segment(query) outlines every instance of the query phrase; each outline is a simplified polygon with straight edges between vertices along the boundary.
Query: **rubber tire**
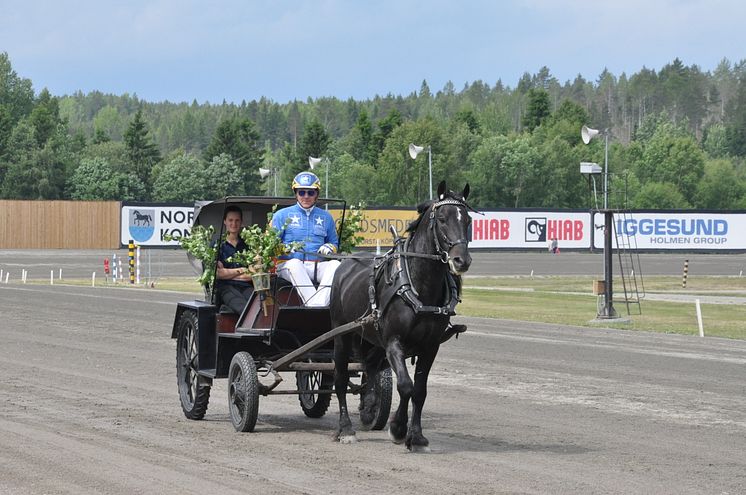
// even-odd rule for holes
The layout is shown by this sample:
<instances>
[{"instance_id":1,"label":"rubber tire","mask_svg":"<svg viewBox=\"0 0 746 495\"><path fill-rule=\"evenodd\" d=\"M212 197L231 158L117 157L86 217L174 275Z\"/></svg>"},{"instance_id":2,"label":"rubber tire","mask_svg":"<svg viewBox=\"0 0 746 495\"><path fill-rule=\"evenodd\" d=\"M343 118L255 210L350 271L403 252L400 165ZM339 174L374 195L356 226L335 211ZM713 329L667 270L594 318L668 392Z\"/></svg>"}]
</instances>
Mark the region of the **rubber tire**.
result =
<instances>
[{"instance_id":1,"label":"rubber tire","mask_svg":"<svg viewBox=\"0 0 746 495\"><path fill-rule=\"evenodd\" d=\"M375 375L374 380L374 385L378 401L374 418L370 423L365 423L361 421L363 429L372 430L382 430L386 425L388 421L392 403L393 387L392 372L390 368L386 368ZM363 373L363 379L367 380L367 374Z\"/></svg>"},{"instance_id":2,"label":"rubber tire","mask_svg":"<svg viewBox=\"0 0 746 495\"><path fill-rule=\"evenodd\" d=\"M235 354L232 359L229 367L228 384L228 403L231 422L237 432L250 432L254 431L258 415L259 393L259 384L255 362L252 356L247 352L242 351Z\"/></svg>"},{"instance_id":3,"label":"rubber tire","mask_svg":"<svg viewBox=\"0 0 746 495\"><path fill-rule=\"evenodd\" d=\"M186 418L193 420L200 420L204 418L209 402L211 386L207 385L199 386L197 370L199 366L197 342L198 322L196 311L185 310L180 317L177 332L177 350L176 355L177 383L181 405Z\"/></svg>"},{"instance_id":4,"label":"rubber tire","mask_svg":"<svg viewBox=\"0 0 746 495\"><path fill-rule=\"evenodd\" d=\"M299 391L309 391L311 392L322 389L331 389L333 386L333 376L319 371L296 371L296 382ZM329 407L331 399L331 394L300 393L299 398L301 408L307 417L314 418L320 418L324 416Z\"/></svg>"}]
</instances>

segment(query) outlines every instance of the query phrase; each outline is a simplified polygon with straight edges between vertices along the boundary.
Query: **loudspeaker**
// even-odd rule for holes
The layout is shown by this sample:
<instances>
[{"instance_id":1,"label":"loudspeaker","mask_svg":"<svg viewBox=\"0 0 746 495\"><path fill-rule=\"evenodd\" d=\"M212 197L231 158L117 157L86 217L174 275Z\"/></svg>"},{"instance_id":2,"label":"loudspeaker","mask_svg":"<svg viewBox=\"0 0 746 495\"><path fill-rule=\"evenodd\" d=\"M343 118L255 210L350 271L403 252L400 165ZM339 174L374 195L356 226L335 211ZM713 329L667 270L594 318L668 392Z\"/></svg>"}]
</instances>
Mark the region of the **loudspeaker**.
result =
<instances>
[{"instance_id":1,"label":"loudspeaker","mask_svg":"<svg viewBox=\"0 0 746 495\"><path fill-rule=\"evenodd\" d=\"M415 145L411 143L410 142L409 149L409 154L412 159L416 159L417 155L424 150L424 147Z\"/></svg>"},{"instance_id":2,"label":"loudspeaker","mask_svg":"<svg viewBox=\"0 0 746 495\"><path fill-rule=\"evenodd\" d=\"M592 129L583 124L581 131L581 138L585 145L589 144L592 139L600 133L600 131L596 129Z\"/></svg>"},{"instance_id":3,"label":"loudspeaker","mask_svg":"<svg viewBox=\"0 0 746 495\"><path fill-rule=\"evenodd\" d=\"M321 158L315 158L311 156L309 156L308 161L309 161L309 165L312 171L318 164L320 164L322 160Z\"/></svg>"},{"instance_id":4,"label":"loudspeaker","mask_svg":"<svg viewBox=\"0 0 746 495\"><path fill-rule=\"evenodd\" d=\"M271 169L261 168L259 168L259 173L261 178L265 178L271 174Z\"/></svg>"}]
</instances>

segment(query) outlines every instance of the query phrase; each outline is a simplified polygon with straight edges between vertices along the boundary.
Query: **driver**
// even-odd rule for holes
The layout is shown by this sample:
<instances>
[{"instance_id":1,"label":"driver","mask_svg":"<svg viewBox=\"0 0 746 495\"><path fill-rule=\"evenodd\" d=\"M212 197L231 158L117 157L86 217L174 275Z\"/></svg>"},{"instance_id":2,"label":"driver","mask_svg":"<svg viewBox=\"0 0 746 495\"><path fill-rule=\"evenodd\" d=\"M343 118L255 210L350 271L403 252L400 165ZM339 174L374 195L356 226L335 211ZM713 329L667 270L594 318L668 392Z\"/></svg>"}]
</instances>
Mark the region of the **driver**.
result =
<instances>
[{"instance_id":1,"label":"driver","mask_svg":"<svg viewBox=\"0 0 746 495\"><path fill-rule=\"evenodd\" d=\"M304 243L304 253L295 252L283 257L286 261L279 263L277 267L278 276L291 282L297 289L304 303L308 306L328 306L334 273L340 264L337 260L324 261L324 259L307 253L317 252L321 254L337 253L339 243L334 220L329 212L316 206L321 185L318 177L310 172L301 172L294 177L292 188L297 204L278 210L272 218L272 226L281 231L282 243L288 243L298 241ZM313 285L318 283L318 291Z\"/></svg>"}]
</instances>

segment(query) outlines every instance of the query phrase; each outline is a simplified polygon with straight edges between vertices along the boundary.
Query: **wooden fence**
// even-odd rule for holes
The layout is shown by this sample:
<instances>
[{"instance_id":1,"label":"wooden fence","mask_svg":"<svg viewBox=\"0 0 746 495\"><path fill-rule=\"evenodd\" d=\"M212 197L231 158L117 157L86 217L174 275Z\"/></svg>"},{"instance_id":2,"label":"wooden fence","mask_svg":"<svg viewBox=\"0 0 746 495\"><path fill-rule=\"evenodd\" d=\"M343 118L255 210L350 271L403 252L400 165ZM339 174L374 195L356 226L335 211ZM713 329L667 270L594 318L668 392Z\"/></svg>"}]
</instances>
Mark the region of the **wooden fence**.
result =
<instances>
[{"instance_id":1,"label":"wooden fence","mask_svg":"<svg viewBox=\"0 0 746 495\"><path fill-rule=\"evenodd\" d=\"M118 249L120 245L120 203L116 201L40 201L0 200L0 249Z\"/></svg>"}]
</instances>

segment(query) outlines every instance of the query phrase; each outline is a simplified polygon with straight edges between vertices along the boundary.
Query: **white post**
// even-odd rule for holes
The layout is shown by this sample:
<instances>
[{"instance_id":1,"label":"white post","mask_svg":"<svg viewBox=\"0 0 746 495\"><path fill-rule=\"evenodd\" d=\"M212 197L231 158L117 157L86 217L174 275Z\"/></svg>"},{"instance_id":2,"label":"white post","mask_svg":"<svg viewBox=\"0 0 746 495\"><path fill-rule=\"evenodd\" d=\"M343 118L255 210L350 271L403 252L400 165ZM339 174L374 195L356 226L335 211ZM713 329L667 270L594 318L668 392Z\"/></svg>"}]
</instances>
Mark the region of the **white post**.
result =
<instances>
[{"instance_id":1,"label":"white post","mask_svg":"<svg viewBox=\"0 0 746 495\"><path fill-rule=\"evenodd\" d=\"M59 275L58 279L61 280L62 280L62 270L60 267L59 271Z\"/></svg>"},{"instance_id":2,"label":"white post","mask_svg":"<svg viewBox=\"0 0 746 495\"><path fill-rule=\"evenodd\" d=\"M50 270L50 285L53 285L54 283L54 270Z\"/></svg>"},{"instance_id":3,"label":"white post","mask_svg":"<svg viewBox=\"0 0 746 495\"><path fill-rule=\"evenodd\" d=\"M118 272L120 280L123 280L124 278L123 272L122 269L122 263L121 256L118 260Z\"/></svg>"},{"instance_id":4,"label":"white post","mask_svg":"<svg viewBox=\"0 0 746 495\"><path fill-rule=\"evenodd\" d=\"M92 287L95 287L95 284L96 272L92 272L92 283L91 281Z\"/></svg>"},{"instance_id":5,"label":"white post","mask_svg":"<svg viewBox=\"0 0 746 495\"><path fill-rule=\"evenodd\" d=\"M136 248L136 284L139 285L140 283L140 248L139 244Z\"/></svg>"},{"instance_id":6,"label":"white post","mask_svg":"<svg viewBox=\"0 0 746 495\"><path fill-rule=\"evenodd\" d=\"M432 172L432 158L431 147L432 146L428 145L428 151L429 173L429 184L430 200L434 199L433 198Z\"/></svg>"},{"instance_id":7,"label":"white post","mask_svg":"<svg viewBox=\"0 0 746 495\"><path fill-rule=\"evenodd\" d=\"M530 275L530 276L533 280L534 273L534 271L532 268Z\"/></svg>"},{"instance_id":8,"label":"white post","mask_svg":"<svg viewBox=\"0 0 746 495\"><path fill-rule=\"evenodd\" d=\"M697 318L698 322L699 332L700 337L704 337L703 323L702 318L701 308L699 299L695 299L696 309Z\"/></svg>"},{"instance_id":9,"label":"white post","mask_svg":"<svg viewBox=\"0 0 746 495\"><path fill-rule=\"evenodd\" d=\"M381 253L380 241L378 238L376 241L376 255L380 255Z\"/></svg>"},{"instance_id":10,"label":"white post","mask_svg":"<svg viewBox=\"0 0 746 495\"><path fill-rule=\"evenodd\" d=\"M28 270L24 269L22 271L22 281L25 285L26 282L27 276L27 271Z\"/></svg>"},{"instance_id":11,"label":"white post","mask_svg":"<svg viewBox=\"0 0 746 495\"><path fill-rule=\"evenodd\" d=\"M112 259L112 279L113 283L116 283L117 279L117 258L116 254L113 254Z\"/></svg>"},{"instance_id":12,"label":"white post","mask_svg":"<svg viewBox=\"0 0 746 495\"><path fill-rule=\"evenodd\" d=\"M8 284L9 278L9 272L6 272L5 277L5 284Z\"/></svg>"},{"instance_id":13,"label":"white post","mask_svg":"<svg viewBox=\"0 0 746 495\"><path fill-rule=\"evenodd\" d=\"M0 280L2 279L3 275L3 269L0 269Z\"/></svg>"}]
</instances>

